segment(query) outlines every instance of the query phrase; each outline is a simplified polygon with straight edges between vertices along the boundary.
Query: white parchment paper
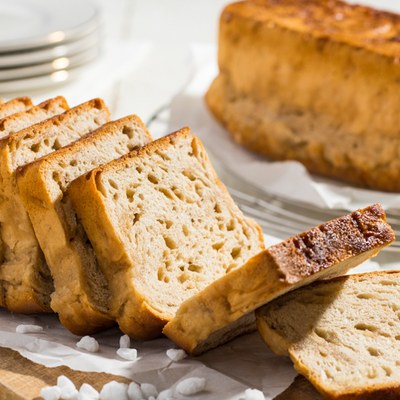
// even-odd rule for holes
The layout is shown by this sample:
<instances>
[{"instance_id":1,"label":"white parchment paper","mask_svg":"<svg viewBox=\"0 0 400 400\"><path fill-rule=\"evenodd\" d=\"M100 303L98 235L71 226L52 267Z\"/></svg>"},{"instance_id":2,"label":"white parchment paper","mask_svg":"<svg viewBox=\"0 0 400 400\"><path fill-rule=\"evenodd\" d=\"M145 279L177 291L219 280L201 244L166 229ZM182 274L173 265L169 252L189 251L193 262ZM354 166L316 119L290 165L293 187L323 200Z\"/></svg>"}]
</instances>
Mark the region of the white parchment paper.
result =
<instances>
[{"instance_id":1,"label":"white parchment paper","mask_svg":"<svg viewBox=\"0 0 400 400\"><path fill-rule=\"evenodd\" d=\"M326 209L343 209L351 211L378 202L386 208L400 208L400 193L393 194L357 188L334 181L315 177L309 174L302 164L294 161L272 162L258 156L242 148L231 140L229 133L216 121L208 110L204 102L204 95L211 82L217 75L217 59L216 48L212 46L197 45L192 48L193 69L194 73L192 79L181 93L176 96L172 103L170 125L170 131L176 130L184 126L189 126L202 140L209 151L234 173L262 190L291 200L302 201L314 206Z\"/></svg>"}]
</instances>

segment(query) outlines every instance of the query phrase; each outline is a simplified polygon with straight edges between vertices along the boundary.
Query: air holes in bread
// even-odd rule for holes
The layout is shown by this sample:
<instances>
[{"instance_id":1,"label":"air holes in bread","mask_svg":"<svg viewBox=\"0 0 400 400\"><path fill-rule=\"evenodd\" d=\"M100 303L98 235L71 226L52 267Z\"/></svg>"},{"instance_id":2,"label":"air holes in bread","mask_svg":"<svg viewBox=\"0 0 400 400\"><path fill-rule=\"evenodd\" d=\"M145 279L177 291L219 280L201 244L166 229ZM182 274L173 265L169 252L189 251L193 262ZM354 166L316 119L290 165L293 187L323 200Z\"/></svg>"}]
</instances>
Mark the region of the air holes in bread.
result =
<instances>
[{"instance_id":1,"label":"air holes in bread","mask_svg":"<svg viewBox=\"0 0 400 400\"><path fill-rule=\"evenodd\" d=\"M69 164L71 166L77 166L78 163L77 160L73 159L75 160L71 160Z\"/></svg>"},{"instance_id":2,"label":"air holes in bread","mask_svg":"<svg viewBox=\"0 0 400 400\"><path fill-rule=\"evenodd\" d=\"M370 299L375 298L374 294L368 293L361 293L357 295L357 298L362 299Z\"/></svg>"},{"instance_id":3,"label":"air holes in bread","mask_svg":"<svg viewBox=\"0 0 400 400\"><path fill-rule=\"evenodd\" d=\"M238 258L239 257L241 252L241 248L239 247L234 247L231 251L231 255L234 260Z\"/></svg>"},{"instance_id":4,"label":"air holes in bread","mask_svg":"<svg viewBox=\"0 0 400 400\"><path fill-rule=\"evenodd\" d=\"M176 243L171 237L165 236L164 235L164 240L166 245L169 249L173 249L177 248L177 244Z\"/></svg>"},{"instance_id":5,"label":"air holes in bread","mask_svg":"<svg viewBox=\"0 0 400 400\"><path fill-rule=\"evenodd\" d=\"M126 126L124 126L122 130L122 133L127 136L128 136L129 139L132 139L134 131L132 127Z\"/></svg>"},{"instance_id":6,"label":"air holes in bread","mask_svg":"<svg viewBox=\"0 0 400 400\"><path fill-rule=\"evenodd\" d=\"M370 355L376 357L382 354L381 353L378 349L372 347L368 347L367 349Z\"/></svg>"},{"instance_id":7,"label":"air holes in bread","mask_svg":"<svg viewBox=\"0 0 400 400\"><path fill-rule=\"evenodd\" d=\"M52 148L54 151L57 150L59 150L62 146L58 139L55 139L54 144L53 142Z\"/></svg>"},{"instance_id":8,"label":"air holes in bread","mask_svg":"<svg viewBox=\"0 0 400 400\"><path fill-rule=\"evenodd\" d=\"M183 175L191 181L194 181L196 178L192 172L188 170L184 170L182 173Z\"/></svg>"},{"instance_id":9,"label":"air holes in bread","mask_svg":"<svg viewBox=\"0 0 400 400\"><path fill-rule=\"evenodd\" d=\"M217 202L214 207L214 212L218 214L220 214L222 211L220 206Z\"/></svg>"},{"instance_id":10,"label":"air holes in bread","mask_svg":"<svg viewBox=\"0 0 400 400\"><path fill-rule=\"evenodd\" d=\"M118 188L119 188L117 183L112 179L109 179L108 182L110 186L114 189L118 190Z\"/></svg>"},{"instance_id":11,"label":"air holes in bread","mask_svg":"<svg viewBox=\"0 0 400 400\"><path fill-rule=\"evenodd\" d=\"M30 148L32 152L37 153L40 151L41 143L34 143L36 144L32 144Z\"/></svg>"},{"instance_id":12,"label":"air holes in bread","mask_svg":"<svg viewBox=\"0 0 400 400\"><path fill-rule=\"evenodd\" d=\"M158 188L159 193L160 192L166 197L172 200L174 199L174 195L173 194L169 189L165 188Z\"/></svg>"},{"instance_id":13,"label":"air holes in bread","mask_svg":"<svg viewBox=\"0 0 400 400\"><path fill-rule=\"evenodd\" d=\"M354 326L356 330L366 331L375 332L379 329L378 328L372 325L370 325L363 323L359 323Z\"/></svg>"},{"instance_id":14,"label":"air holes in bread","mask_svg":"<svg viewBox=\"0 0 400 400\"><path fill-rule=\"evenodd\" d=\"M159 182L157 178L154 174L148 174L147 178L150 182L154 184L158 184Z\"/></svg>"},{"instance_id":15,"label":"air holes in bread","mask_svg":"<svg viewBox=\"0 0 400 400\"><path fill-rule=\"evenodd\" d=\"M134 198L134 196L135 192L131 189L127 189L126 192L126 196L129 202L133 202Z\"/></svg>"},{"instance_id":16,"label":"air holes in bread","mask_svg":"<svg viewBox=\"0 0 400 400\"><path fill-rule=\"evenodd\" d=\"M219 250L224 246L224 242L222 241L220 242L214 243L212 246L213 249L218 251Z\"/></svg>"},{"instance_id":17,"label":"air holes in bread","mask_svg":"<svg viewBox=\"0 0 400 400\"><path fill-rule=\"evenodd\" d=\"M192 272L199 273L201 273L203 269L201 266L195 264L191 264L188 266L188 270Z\"/></svg>"}]
</instances>

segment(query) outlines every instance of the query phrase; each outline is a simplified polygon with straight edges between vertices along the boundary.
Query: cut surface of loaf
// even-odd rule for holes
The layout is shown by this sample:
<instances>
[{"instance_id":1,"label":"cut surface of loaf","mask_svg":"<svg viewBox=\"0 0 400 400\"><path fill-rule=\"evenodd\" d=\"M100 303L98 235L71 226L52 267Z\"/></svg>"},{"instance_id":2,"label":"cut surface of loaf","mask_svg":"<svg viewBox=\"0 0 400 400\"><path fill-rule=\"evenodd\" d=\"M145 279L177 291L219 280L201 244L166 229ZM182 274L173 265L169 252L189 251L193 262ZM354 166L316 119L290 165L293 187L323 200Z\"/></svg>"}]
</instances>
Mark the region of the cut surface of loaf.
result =
<instances>
[{"instance_id":1,"label":"cut surface of loaf","mask_svg":"<svg viewBox=\"0 0 400 400\"><path fill-rule=\"evenodd\" d=\"M400 291L400 271L384 271L372 273L354 275L318 282L285 295L268 304L257 311L257 323L261 336L272 349L280 354L286 351L294 363L297 370L308 379L322 394L333 399L400 399L400 352L399 345Z\"/></svg>"},{"instance_id":2,"label":"cut surface of loaf","mask_svg":"<svg viewBox=\"0 0 400 400\"><path fill-rule=\"evenodd\" d=\"M163 333L181 347L191 354L199 354L211 348L218 346L240 334L255 328L253 312L260 306L289 291L318 279L340 275L376 254L395 239L391 228L386 222L385 212L380 205L376 204L327 222L273 246L256 255L239 268L213 282L203 290L183 303L177 312L174 319L165 326Z\"/></svg>"},{"instance_id":3,"label":"cut surface of loaf","mask_svg":"<svg viewBox=\"0 0 400 400\"><path fill-rule=\"evenodd\" d=\"M98 266L96 257L84 230L78 220L70 201L65 193L71 181L98 166L106 163L150 142L151 137L143 123L138 117L132 115L116 121L109 122L78 141L30 164L25 165L17 174L18 186L24 206L28 212L37 238L53 277L55 290L51 297L51 309L57 312L63 325L75 334L86 335L111 325L114 321L109 312L109 293L106 281Z\"/></svg>"},{"instance_id":4,"label":"cut surface of loaf","mask_svg":"<svg viewBox=\"0 0 400 400\"><path fill-rule=\"evenodd\" d=\"M294 159L300 161L312 172L339 179L370 188L391 191L400 191L399 131L400 121L400 104L397 99L400 88L400 45L398 39L400 32L400 16L334 0L313 0L309 1L287 0L253 0L228 5L223 12L220 21L219 52L219 76L212 84L206 96L207 104L218 120L224 124L236 142L254 151L276 160Z\"/></svg>"},{"instance_id":5,"label":"cut surface of loaf","mask_svg":"<svg viewBox=\"0 0 400 400\"><path fill-rule=\"evenodd\" d=\"M98 168L71 183L68 192L96 253L101 267L110 285L113 311L122 330L131 336L142 339L149 339L160 335L164 324L172 318L180 304L219 277L233 270L264 247L261 231L257 224L243 216L218 178L200 141L186 128L139 149L120 159Z\"/></svg>"},{"instance_id":6,"label":"cut surface of loaf","mask_svg":"<svg viewBox=\"0 0 400 400\"><path fill-rule=\"evenodd\" d=\"M8 101L0 104L0 119L2 119L13 114L26 111L29 109L33 106L31 99L28 97L22 97L18 98L15 98Z\"/></svg>"},{"instance_id":7,"label":"cut surface of loaf","mask_svg":"<svg viewBox=\"0 0 400 400\"><path fill-rule=\"evenodd\" d=\"M52 280L28 216L21 199L16 180L16 170L20 167L67 145L107 122L109 118L109 111L100 99L95 99L81 105L68 110L61 114L10 135L0 141L0 233L2 238L4 250L3 262L0 266L0 276L3 304L12 311L26 313L51 311L50 304L50 294L53 290Z\"/></svg>"}]
</instances>

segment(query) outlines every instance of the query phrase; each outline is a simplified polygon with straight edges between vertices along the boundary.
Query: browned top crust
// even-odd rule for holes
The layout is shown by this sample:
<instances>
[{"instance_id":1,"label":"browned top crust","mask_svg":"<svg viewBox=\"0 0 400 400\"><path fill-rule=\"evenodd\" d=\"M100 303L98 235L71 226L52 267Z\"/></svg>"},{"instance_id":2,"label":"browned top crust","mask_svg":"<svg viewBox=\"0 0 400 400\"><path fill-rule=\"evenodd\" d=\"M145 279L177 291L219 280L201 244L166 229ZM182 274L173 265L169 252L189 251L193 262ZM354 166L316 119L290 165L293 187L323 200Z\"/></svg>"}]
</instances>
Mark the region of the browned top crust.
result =
<instances>
[{"instance_id":1,"label":"browned top crust","mask_svg":"<svg viewBox=\"0 0 400 400\"><path fill-rule=\"evenodd\" d=\"M255 24L255 30L258 23L270 23L272 28L276 25L291 30L307 34L314 37L339 42L374 52L394 59L396 63L400 63L400 15L359 5L351 5L339 0L251 0L230 4L224 10L221 17L221 23L227 23L234 18L251 19Z\"/></svg>"},{"instance_id":2,"label":"browned top crust","mask_svg":"<svg viewBox=\"0 0 400 400\"><path fill-rule=\"evenodd\" d=\"M343 259L344 254L351 256L361 253L375 247L392 242L395 238L394 233L386 222L386 216L381 204L375 204L366 208L358 210L341 218L334 219L286 240L286 241L271 247L268 250L271 256L280 268L284 279L292 284L303 278L314 274L330 265Z\"/></svg>"}]
</instances>

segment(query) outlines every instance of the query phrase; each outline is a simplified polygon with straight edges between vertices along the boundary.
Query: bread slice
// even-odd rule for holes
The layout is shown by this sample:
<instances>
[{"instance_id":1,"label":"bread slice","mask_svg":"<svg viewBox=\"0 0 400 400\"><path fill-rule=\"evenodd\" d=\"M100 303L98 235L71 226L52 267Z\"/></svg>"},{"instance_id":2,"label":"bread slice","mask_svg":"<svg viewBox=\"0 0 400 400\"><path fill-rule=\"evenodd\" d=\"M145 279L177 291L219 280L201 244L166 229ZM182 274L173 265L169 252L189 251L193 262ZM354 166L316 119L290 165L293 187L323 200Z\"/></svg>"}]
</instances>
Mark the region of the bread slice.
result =
<instances>
[{"instance_id":1,"label":"bread slice","mask_svg":"<svg viewBox=\"0 0 400 400\"><path fill-rule=\"evenodd\" d=\"M65 111L69 108L67 102L63 97L60 96L53 99L46 100L38 105L32 107L25 111L21 111L0 119L0 139L49 118Z\"/></svg>"},{"instance_id":2,"label":"bread slice","mask_svg":"<svg viewBox=\"0 0 400 400\"><path fill-rule=\"evenodd\" d=\"M61 113L68 109L68 104L62 96L45 101L37 106L33 106L26 111L22 111L11 115L0 120L0 139L48 118ZM1 235L0 237L0 266L4 259L5 246L3 245ZM4 306L3 296L0 296L0 306Z\"/></svg>"},{"instance_id":3,"label":"bread slice","mask_svg":"<svg viewBox=\"0 0 400 400\"><path fill-rule=\"evenodd\" d=\"M362 6L353 5L337 0L252 0L229 4L221 14L219 40L219 75L210 88L206 97L209 108L228 129L235 141L249 149L273 159L283 160L292 159L300 161L312 172L370 188L400 192L400 162L398 157L400 116L400 103L397 98L400 88L400 41L400 16Z\"/></svg>"},{"instance_id":4,"label":"bread slice","mask_svg":"<svg viewBox=\"0 0 400 400\"><path fill-rule=\"evenodd\" d=\"M72 332L79 335L86 335L111 325L114 321L108 312L109 294L105 279L98 267L95 255L82 226L78 222L70 201L65 193L70 182L81 175L96 167L119 157L151 141L151 137L143 123L138 117L132 115L116 121L107 123L82 139L47 156L25 166L18 172L17 177L20 195L32 223L35 233L45 257L54 281L55 290L51 297L51 308L58 314L63 325Z\"/></svg>"},{"instance_id":5,"label":"bread slice","mask_svg":"<svg viewBox=\"0 0 400 400\"><path fill-rule=\"evenodd\" d=\"M122 331L137 339L149 339L160 335L164 324L172 319L180 304L219 277L235 269L250 257L264 248L261 230L255 222L246 219L234 203L223 184L219 181L200 141L186 128L139 149L120 159L98 168L72 182L68 190L71 199L98 257L100 265L110 285L113 311Z\"/></svg>"},{"instance_id":6,"label":"bread slice","mask_svg":"<svg viewBox=\"0 0 400 400\"><path fill-rule=\"evenodd\" d=\"M19 98L15 98L1 104L0 105L0 119L2 119L13 114L26 111L34 105L29 97L21 97Z\"/></svg>"},{"instance_id":7,"label":"bread slice","mask_svg":"<svg viewBox=\"0 0 400 400\"><path fill-rule=\"evenodd\" d=\"M101 99L96 99L64 112L64 113L41 122L0 140L0 231L4 247L4 259L0 267L0 279L2 291L3 304L12 311L25 313L50 311L50 294L53 290L52 281L27 213L22 203L19 193L16 180L16 170L20 167L52 152L76 140L107 122L110 114Z\"/></svg>"},{"instance_id":8,"label":"bread slice","mask_svg":"<svg viewBox=\"0 0 400 400\"><path fill-rule=\"evenodd\" d=\"M384 271L379 272L347 276L319 282L287 294L257 311L257 323L261 335L270 348L279 354L288 353L298 371L308 379L324 395L331 399L400 399L400 352L399 347L400 289L400 271Z\"/></svg>"},{"instance_id":9,"label":"bread slice","mask_svg":"<svg viewBox=\"0 0 400 400\"><path fill-rule=\"evenodd\" d=\"M394 240L394 234L390 226L385 222L386 216L381 206L377 204L325 223L275 245L256 255L239 268L215 281L199 293L182 304L175 316L164 328L163 333L188 352L195 355L217 346L241 334L255 329L253 311L262 305L290 290L309 283L317 279L340 275L376 254Z\"/></svg>"}]
</instances>

